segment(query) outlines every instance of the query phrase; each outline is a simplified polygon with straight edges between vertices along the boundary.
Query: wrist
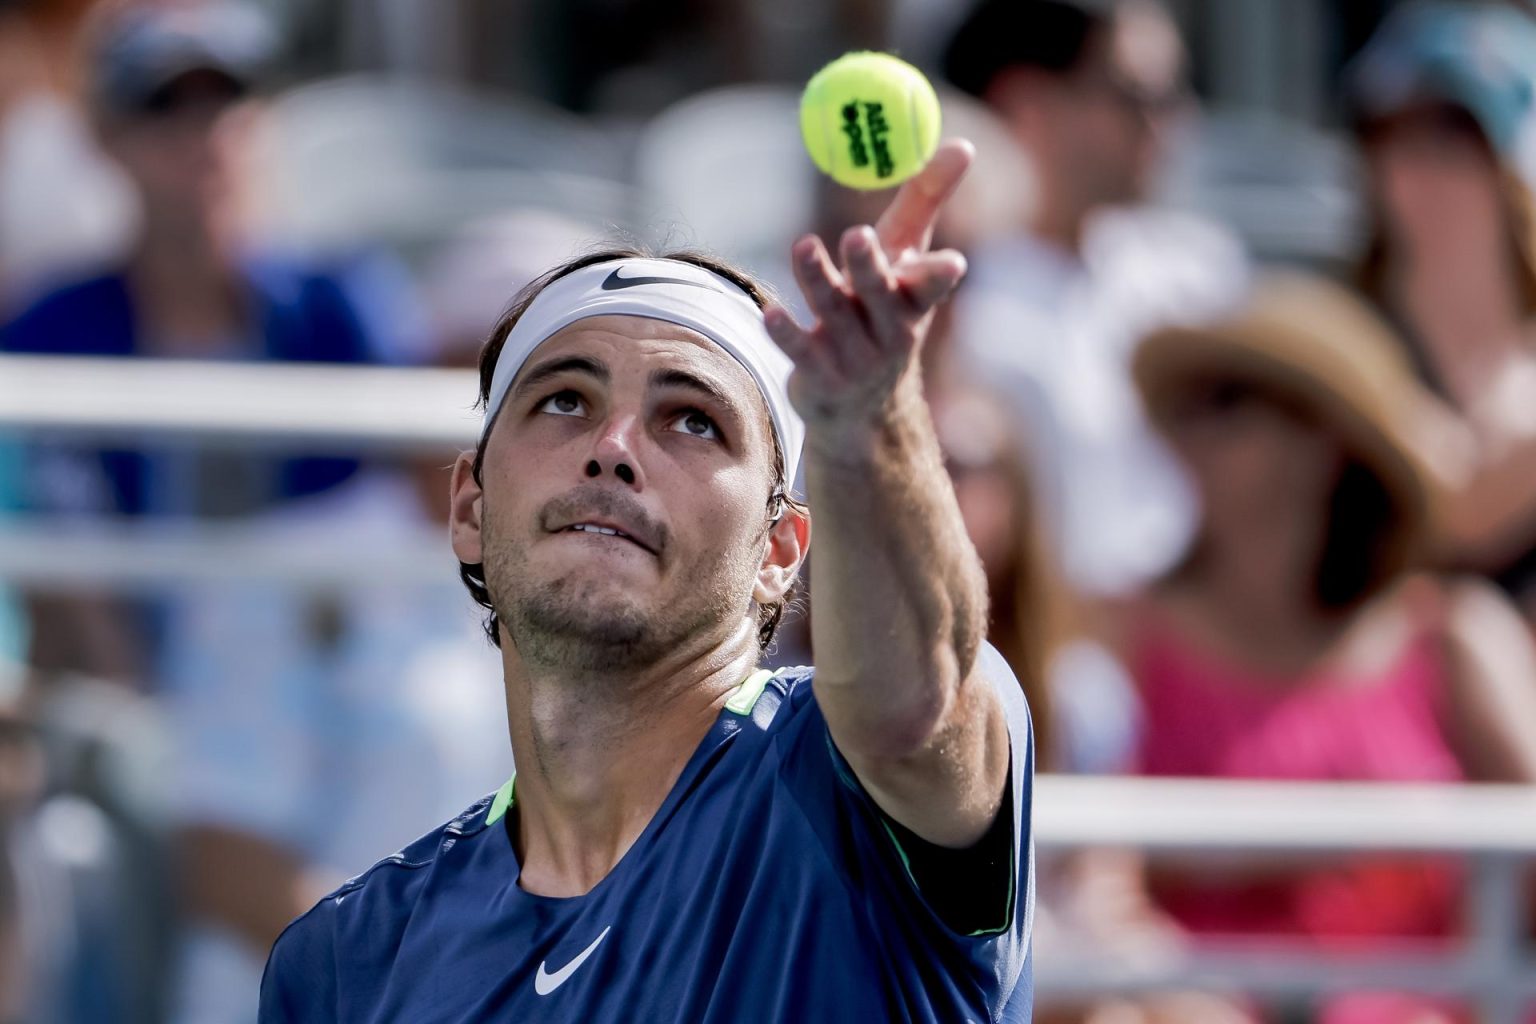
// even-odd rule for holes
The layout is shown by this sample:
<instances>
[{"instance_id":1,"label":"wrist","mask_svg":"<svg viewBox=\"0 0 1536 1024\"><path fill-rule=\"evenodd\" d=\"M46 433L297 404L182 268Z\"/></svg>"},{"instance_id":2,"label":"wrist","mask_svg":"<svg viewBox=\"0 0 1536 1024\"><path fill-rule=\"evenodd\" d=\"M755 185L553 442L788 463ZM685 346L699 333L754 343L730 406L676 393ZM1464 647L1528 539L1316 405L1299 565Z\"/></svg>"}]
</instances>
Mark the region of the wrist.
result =
<instances>
[{"instance_id":1,"label":"wrist","mask_svg":"<svg viewBox=\"0 0 1536 1024\"><path fill-rule=\"evenodd\" d=\"M921 450L927 444L935 444L930 416L917 379L913 374L910 386L905 379L879 406L862 410L860 415L847 417L831 416L809 420L804 444L807 459L827 465L851 467L883 463Z\"/></svg>"}]
</instances>

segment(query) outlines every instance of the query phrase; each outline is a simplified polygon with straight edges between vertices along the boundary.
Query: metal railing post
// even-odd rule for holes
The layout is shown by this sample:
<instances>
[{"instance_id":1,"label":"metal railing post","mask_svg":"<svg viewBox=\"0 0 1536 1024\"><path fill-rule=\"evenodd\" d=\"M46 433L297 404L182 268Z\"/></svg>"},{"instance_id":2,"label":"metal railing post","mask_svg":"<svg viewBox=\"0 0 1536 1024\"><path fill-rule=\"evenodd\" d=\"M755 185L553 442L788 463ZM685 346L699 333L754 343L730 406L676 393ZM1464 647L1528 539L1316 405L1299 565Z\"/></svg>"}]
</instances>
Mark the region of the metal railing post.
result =
<instances>
[{"instance_id":1,"label":"metal railing post","mask_svg":"<svg viewBox=\"0 0 1536 1024\"><path fill-rule=\"evenodd\" d=\"M1476 999L1483 1024L1521 1024L1525 1019L1528 986L1522 977L1525 917L1522 884L1525 861L1507 854L1485 853L1468 859L1473 870L1466 892L1470 932L1467 953L1469 972L1482 980Z\"/></svg>"}]
</instances>

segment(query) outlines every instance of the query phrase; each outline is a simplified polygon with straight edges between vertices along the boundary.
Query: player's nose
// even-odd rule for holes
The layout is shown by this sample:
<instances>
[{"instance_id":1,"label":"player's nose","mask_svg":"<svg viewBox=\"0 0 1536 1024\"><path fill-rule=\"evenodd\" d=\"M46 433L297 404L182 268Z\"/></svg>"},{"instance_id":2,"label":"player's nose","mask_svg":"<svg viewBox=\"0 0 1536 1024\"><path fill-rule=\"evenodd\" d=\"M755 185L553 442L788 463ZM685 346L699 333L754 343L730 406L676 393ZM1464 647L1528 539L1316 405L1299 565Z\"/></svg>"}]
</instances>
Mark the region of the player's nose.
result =
<instances>
[{"instance_id":1,"label":"player's nose","mask_svg":"<svg viewBox=\"0 0 1536 1024\"><path fill-rule=\"evenodd\" d=\"M624 484L638 490L643 489L644 479L638 456L639 432L642 428L640 418L633 416L611 418L597 436L584 469L585 476L593 479L611 475Z\"/></svg>"}]
</instances>

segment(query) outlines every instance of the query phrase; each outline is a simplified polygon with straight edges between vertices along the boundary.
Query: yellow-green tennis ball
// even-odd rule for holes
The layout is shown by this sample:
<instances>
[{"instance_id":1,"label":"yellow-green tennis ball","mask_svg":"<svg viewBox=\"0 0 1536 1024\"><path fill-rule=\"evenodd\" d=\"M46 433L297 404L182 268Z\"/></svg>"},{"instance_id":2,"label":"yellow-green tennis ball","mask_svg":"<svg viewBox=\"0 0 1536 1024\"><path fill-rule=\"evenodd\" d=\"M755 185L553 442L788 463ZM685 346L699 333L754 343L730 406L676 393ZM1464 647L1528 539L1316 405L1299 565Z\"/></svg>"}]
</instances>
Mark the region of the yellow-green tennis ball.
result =
<instances>
[{"instance_id":1,"label":"yellow-green tennis ball","mask_svg":"<svg viewBox=\"0 0 1536 1024\"><path fill-rule=\"evenodd\" d=\"M873 190L891 187L916 174L933 155L939 140L941 116L938 99L930 83L917 68L887 53L852 52L829 63L810 79L802 97L800 116L803 141L816 166L839 183L856 189Z\"/></svg>"}]
</instances>

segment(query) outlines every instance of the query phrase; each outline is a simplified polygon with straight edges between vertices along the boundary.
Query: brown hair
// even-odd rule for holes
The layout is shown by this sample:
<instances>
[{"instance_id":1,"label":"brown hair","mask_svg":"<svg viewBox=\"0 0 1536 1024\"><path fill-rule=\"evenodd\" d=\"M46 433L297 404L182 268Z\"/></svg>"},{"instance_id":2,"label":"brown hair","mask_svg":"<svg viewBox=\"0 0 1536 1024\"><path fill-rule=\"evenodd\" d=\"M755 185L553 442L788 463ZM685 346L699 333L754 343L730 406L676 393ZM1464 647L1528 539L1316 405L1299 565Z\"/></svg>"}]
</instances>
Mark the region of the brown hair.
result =
<instances>
[{"instance_id":1,"label":"brown hair","mask_svg":"<svg viewBox=\"0 0 1536 1024\"><path fill-rule=\"evenodd\" d=\"M494 327L480 354L478 408L487 407L497 362L510 331L541 292L553 282L592 265L627 258L666 259L686 263L718 275L740 288L761 309L767 305L772 295L766 286L750 275L707 252L687 248L655 253L634 245L619 245L594 249L557 266L521 289ZM793 481L785 480L785 457L775 432L769 431L774 450L773 468L774 478L767 510L770 523L789 511L803 516L809 510L789 494ZM489 595L483 563L460 563L460 577L474 601L488 612L483 626L493 645L500 647L499 620ZM780 600L758 607L758 648L765 649L773 639L787 606L794 600L799 585L793 585ZM471 474L477 484L481 483L486 437L482 437L476 448Z\"/></svg>"},{"instance_id":2,"label":"brown hair","mask_svg":"<svg viewBox=\"0 0 1536 1024\"><path fill-rule=\"evenodd\" d=\"M1061 573L1041 520L1038 497L1030 469L1022 452L1013 445L1002 455L1016 510L1011 560L996 572L997 585L990 588L988 639L1016 674L1031 710L1037 763L1041 771L1061 771L1064 752L1057 736L1049 673L1051 657L1086 631L1076 601Z\"/></svg>"}]
</instances>

